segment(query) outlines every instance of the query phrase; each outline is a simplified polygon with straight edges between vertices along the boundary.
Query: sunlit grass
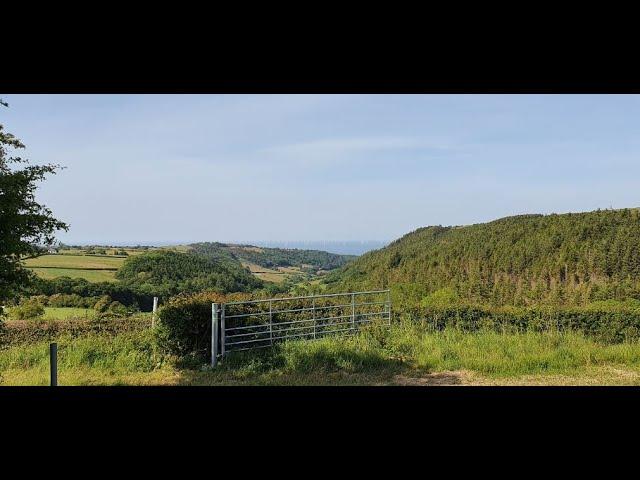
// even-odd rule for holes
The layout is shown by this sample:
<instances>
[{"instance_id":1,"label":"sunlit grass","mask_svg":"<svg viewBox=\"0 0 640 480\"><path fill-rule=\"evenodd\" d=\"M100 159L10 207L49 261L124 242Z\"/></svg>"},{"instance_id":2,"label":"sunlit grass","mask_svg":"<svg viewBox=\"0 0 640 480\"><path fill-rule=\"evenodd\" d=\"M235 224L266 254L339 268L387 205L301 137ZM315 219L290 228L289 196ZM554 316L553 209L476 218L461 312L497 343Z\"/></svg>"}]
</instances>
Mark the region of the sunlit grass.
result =
<instances>
[{"instance_id":1,"label":"sunlit grass","mask_svg":"<svg viewBox=\"0 0 640 480\"><path fill-rule=\"evenodd\" d=\"M536 333L504 334L489 331L470 334L450 329L440 332L433 332L416 323L401 323L388 327L373 327L351 337L328 337L314 341L295 341L278 344L269 349L231 354L213 371L202 363L189 367L154 353L153 332L126 333L115 337L97 336L59 341L59 385L181 385L339 385L430 384L429 378L445 379L445 383L482 384L640 384L640 343L628 343L609 345L598 343L578 333ZM44 342L33 345L13 347L0 352L0 383L7 385L46 385L48 381L48 344Z\"/></svg>"}]
</instances>

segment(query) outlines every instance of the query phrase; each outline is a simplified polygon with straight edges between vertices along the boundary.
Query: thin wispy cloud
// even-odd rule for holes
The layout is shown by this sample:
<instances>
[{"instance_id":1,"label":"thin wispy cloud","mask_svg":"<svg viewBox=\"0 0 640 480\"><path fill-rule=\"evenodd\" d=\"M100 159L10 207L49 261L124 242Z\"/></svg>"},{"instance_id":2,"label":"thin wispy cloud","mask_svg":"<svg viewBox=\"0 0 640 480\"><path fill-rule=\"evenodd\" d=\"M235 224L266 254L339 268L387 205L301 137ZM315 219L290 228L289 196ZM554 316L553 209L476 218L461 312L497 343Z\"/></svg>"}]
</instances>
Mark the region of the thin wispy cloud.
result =
<instances>
[{"instance_id":1,"label":"thin wispy cloud","mask_svg":"<svg viewBox=\"0 0 640 480\"><path fill-rule=\"evenodd\" d=\"M356 161L360 159L362 154L398 152L409 150L432 153L445 152L451 150L451 146L414 137L382 137L326 138L288 144L272 146L261 149L259 153L264 153L274 160L292 161L291 160L305 164L330 164L352 160Z\"/></svg>"}]
</instances>

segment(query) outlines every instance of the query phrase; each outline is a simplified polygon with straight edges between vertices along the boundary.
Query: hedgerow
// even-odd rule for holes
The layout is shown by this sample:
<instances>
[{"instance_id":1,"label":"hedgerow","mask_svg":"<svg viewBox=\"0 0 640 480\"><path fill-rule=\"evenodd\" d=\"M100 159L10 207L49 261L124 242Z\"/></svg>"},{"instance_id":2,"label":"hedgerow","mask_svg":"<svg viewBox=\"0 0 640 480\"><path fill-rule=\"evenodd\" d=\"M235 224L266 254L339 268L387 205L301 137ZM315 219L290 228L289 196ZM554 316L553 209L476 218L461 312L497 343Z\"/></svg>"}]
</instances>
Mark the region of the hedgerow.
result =
<instances>
[{"instance_id":1,"label":"hedgerow","mask_svg":"<svg viewBox=\"0 0 640 480\"><path fill-rule=\"evenodd\" d=\"M220 303L237 300L245 300L251 297L247 294L238 293L225 295L215 292L204 292L193 295L179 295L173 298L158 310L158 322L156 328L156 340L159 347L163 352L181 357L189 356L199 359L206 358L211 348L212 303Z\"/></svg>"},{"instance_id":2,"label":"hedgerow","mask_svg":"<svg viewBox=\"0 0 640 480\"><path fill-rule=\"evenodd\" d=\"M552 308L534 307L530 308L502 307L495 308L482 306L461 305L441 308L418 307L405 309L396 313L401 317L425 323L437 330L453 327L468 332L473 332L487 329L508 333L531 331L536 332L555 331L577 331L597 340L609 343L617 343L640 339L640 309L604 305L567 308Z\"/></svg>"},{"instance_id":3,"label":"hedgerow","mask_svg":"<svg viewBox=\"0 0 640 480\"><path fill-rule=\"evenodd\" d=\"M0 322L0 349L20 344L29 344L44 341L54 341L58 338L63 337L78 338L93 334L101 334L115 336L121 333L139 331L150 328L150 316L135 315L124 318L99 317L95 319L85 320L75 319L69 320Z\"/></svg>"}]
</instances>

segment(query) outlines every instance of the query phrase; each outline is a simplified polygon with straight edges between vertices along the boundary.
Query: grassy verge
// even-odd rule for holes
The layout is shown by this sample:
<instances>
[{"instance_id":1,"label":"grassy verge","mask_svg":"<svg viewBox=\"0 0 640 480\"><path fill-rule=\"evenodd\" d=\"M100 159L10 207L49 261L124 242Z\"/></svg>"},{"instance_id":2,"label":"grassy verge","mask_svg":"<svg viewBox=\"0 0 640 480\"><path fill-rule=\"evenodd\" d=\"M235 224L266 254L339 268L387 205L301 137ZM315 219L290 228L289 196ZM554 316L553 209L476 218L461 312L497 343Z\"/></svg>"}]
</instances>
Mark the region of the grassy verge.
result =
<instances>
[{"instance_id":1,"label":"grassy verge","mask_svg":"<svg viewBox=\"0 0 640 480\"><path fill-rule=\"evenodd\" d=\"M536 333L502 334L494 332L465 333L450 329L440 332L431 332L416 324L402 323L389 328L372 328L355 336L326 338L312 342L299 341L280 344L273 348L255 352L241 352L229 355L217 369L180 367L173 361L154 356L152 332L148 331L123 333L114 337L94 336L59 342L59 381L61 385L340 385L520 384L640 385L640 343L626 343L611 345L600 344L577 333ZM48 378L48 343L42 342L36 344L15 346L0 352L0 385L46 385Z\"/></svg>"}]
</instances>

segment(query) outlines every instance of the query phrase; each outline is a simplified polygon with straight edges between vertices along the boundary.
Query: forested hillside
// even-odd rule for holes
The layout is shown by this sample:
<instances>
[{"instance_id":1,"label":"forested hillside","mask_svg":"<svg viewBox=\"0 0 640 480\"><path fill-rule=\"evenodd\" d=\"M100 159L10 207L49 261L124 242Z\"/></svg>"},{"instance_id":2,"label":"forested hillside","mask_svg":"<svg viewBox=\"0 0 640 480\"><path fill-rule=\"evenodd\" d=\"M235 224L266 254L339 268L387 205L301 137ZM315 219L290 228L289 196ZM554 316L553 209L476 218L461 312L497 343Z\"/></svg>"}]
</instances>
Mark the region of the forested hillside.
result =
<instances>
[{"instance_id":1,"label":"forested hillside","mask_svg":"<svg viewBox=\"0 0 640 480\"><path fill-rule=\"evenodd\" d=\"M287 249L259 247L248 245L225 244L214 242L204 242L190 245L194 252L215 257L221 257L227 255L267 268L278 267L301 267L308 266L316 270L329 270L341 267L356 257L351 255L342 255L316 250Z\"/></svg>"},{"instance_id":2,"label":"forested hillside","mask_svg":"<svg viewBox=\"0 0 640 480\"><path fill-rule=\"evenodd\" d=\"M368 253L328 277L326 281L334 288L343 290L391 286L400 300L408 304L451 303L467 303L522 306L543 304L571 306L587 304L598 300L640 298L640 213L636 208L571 214L527 215L508 217L487 223L460 227L430 226L411 232L382 249Z\"/></svg>"},{"instance_id":3,"label":"forested hillside","mask_svg":"<svg viewBox=\"0 0 640 480\"><path fill-rule=\"evenodd\" d=\"M134 256L127 259L117 273L115 277L125 285L133 287L142 292L159 296L168 296L180 293L193 293L206 290L215 290L223 293L232 292L247 292L263 286L263 282L252 275L240 263L229 256L222 255L215 257L209 257L193 253L181 253L170 251L155 251Z\"/></svg>"}]
</instances>

